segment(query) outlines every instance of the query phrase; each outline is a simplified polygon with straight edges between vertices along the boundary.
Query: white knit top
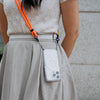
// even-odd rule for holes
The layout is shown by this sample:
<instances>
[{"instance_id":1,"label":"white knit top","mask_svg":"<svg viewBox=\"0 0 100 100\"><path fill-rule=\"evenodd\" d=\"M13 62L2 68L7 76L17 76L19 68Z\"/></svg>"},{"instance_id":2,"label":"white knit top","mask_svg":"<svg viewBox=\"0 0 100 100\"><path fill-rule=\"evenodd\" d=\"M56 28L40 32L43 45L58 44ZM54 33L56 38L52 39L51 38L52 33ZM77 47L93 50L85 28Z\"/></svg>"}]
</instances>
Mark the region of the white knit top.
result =
<instances>
[{"instance_id":1,"label":"white knit top","mask_svg":"<svg viewBox=\"0 0 100 100\"><path fill-rule=\"evenodd\" d=\"M42 1L40 9L37 10L32 7L32 10L30 11L26 11L26 13L35 31L39 32L39 34L44 33L53 32L57 32L59 25L59 21L61 13L60 8L60 3L65 2L63 1L68 1L66 0L42 0ZM0 4L1 3L3 4L5 13L7 18L8 24L7 35L9 36L10 33L14 33L16 34L21 32L22 34L22 32L27 33L27 32L29 33L30 31L25 22L19 11L17 6L15 2L15 0L0 0Z\"/></svg>"}]
</instances>

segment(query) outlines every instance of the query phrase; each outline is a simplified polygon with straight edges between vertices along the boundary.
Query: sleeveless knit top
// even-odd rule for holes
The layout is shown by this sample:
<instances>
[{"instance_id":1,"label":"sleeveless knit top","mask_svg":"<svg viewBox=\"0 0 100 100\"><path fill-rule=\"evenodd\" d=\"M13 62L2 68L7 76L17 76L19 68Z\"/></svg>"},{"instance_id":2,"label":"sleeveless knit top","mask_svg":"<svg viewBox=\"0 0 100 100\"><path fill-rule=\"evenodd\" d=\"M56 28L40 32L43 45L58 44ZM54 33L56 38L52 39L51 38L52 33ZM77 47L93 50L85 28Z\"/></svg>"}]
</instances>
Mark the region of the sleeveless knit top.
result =
<instances>
[{"instance_id":1,"label":"sleeveless knit top","mask_svg":"<svg viewBox=\"0 0 100 100\"><path fill-rule=\"evenodd\" d=\"M59 26L59 22L61 14L60 8L60 4L68 0L42 0L40 9L37 10L32 7L33 8L29 11L26 11L26 13L35 31L39 32L39 34L44 33L45 33L45 34L49 32L49 33L52 32L57 32ZM7 35L9 36L10 33L14 33L16 34L21 32L26 33L28 32L29 34L30 31L25 22L19 11L17 6L15 2L15 0L0 0L0 3L2 3L4 8L4 11L6 15L8 23Z\"/></svg>"}]
</instances>

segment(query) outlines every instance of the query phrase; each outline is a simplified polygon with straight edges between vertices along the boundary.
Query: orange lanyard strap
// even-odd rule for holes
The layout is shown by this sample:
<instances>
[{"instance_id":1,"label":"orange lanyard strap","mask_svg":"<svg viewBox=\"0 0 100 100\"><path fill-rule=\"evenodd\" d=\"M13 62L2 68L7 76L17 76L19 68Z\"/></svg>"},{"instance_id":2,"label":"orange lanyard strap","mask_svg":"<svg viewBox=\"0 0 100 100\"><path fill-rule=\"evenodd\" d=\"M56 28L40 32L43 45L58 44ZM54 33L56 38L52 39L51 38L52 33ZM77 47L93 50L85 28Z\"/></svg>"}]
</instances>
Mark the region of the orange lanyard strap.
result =
<instances>
[{"instance_id":1,"label":"orange lanyard strap","mask_svg":"<svg viewBox=\"0 0 100 100\"><path fill-rule=\"evenodd\" d=\"M27 16L27 14L26 14L24 9L22 5L20 0L19 1L19 2L18 4L18 0L15 0L16 3L21 14L27 25L30 30L30 31L32 34L32 36L36 38L37 36L37 35L32 26Z\"/></svg>"}]
</instances>

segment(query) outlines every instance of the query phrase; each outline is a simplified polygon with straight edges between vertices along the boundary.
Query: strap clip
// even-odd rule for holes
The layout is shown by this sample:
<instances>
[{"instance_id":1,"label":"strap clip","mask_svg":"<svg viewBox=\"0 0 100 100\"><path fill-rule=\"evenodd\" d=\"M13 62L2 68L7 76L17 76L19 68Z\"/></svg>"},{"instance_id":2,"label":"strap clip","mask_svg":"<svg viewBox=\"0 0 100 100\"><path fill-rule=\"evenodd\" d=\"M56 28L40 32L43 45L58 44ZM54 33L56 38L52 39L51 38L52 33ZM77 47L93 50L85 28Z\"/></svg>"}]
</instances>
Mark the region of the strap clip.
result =
<instances>
[{"instance_id":1,"label":"strap clip","mask_svg":"<svg viewBox=\"0 0 100 100\"><path fill-rule=\"evenodd\" d=\"M58 42L60 39L59 40L59 36L60 35L56 34L58 36L56 38L57 44Z\"/></svg>"},{"instance_id":2,"label":"strap clip","mask_svg":"<svg viewBox=\"0 0 100 100\"><path fill-rule=\"evenodd\" d=\"M33 37L39 42L38 36L37 37Z\"/></svg>"}]
</instances>

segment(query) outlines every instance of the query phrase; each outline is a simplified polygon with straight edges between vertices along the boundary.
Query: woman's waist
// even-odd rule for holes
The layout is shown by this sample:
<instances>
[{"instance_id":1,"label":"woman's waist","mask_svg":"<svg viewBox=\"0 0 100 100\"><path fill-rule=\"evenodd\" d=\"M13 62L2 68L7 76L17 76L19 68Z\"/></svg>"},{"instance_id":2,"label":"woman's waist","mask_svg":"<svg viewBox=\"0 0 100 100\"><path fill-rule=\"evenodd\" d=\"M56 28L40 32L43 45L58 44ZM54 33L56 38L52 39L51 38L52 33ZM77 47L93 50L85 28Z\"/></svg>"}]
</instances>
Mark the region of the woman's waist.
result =
<instances>
[{"instance_id":1,"label":"woman's waist","mask_svg":"<svg viewBox=\"0 0 100 100\"><path fill-rule=\"evenodd\" d=\"M18 39L22 40L20 39L29 40L36 40L32 35L31 33L10 33L9 36L9 40L20 40ZM48 33L45 33L41 32L43 33L38 34L40 33L37 34L39 40L42 41L56 40L57 34L58 33L52 32Z\"/></svg>"}]
</instances>

